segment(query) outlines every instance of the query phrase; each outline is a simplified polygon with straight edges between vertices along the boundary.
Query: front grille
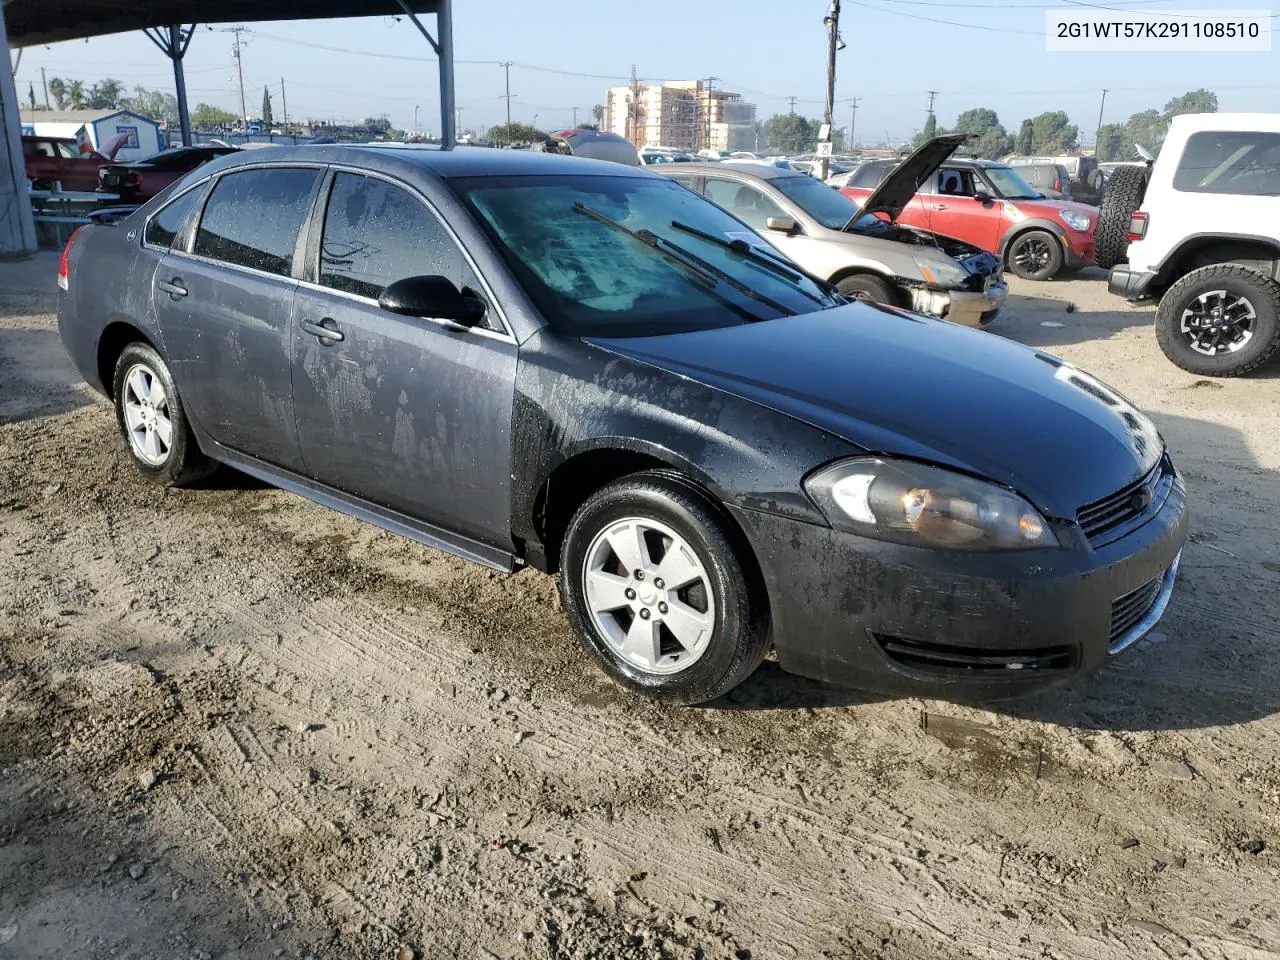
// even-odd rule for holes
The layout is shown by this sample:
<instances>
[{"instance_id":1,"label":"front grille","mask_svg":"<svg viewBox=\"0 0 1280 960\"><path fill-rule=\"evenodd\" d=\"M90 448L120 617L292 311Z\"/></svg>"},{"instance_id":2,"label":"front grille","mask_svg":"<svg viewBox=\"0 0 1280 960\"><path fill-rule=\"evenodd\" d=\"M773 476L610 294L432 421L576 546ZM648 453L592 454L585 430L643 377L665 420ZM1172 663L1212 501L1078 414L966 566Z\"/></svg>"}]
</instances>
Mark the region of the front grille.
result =
<instances>
[{"instance_id":1,"label":"front grille","mask_svg":"<svg viewBox=\"0 0 1280 960\"><path fill-rule=\"evenodd\" d=\"M1111 607L1111 617L1110 640L1113 644L1128 631L1141 621L1154 607L1163 584L1164 575L1154 579L1133 591L1114 600Z\"/></svg>"},{"instance_id":2,"label":"front grille","mask_svg":"<svg viewBox=\"0 0 1280 960\"><path fill-rule=\"evenodd\" d=\"M1141 479L1109 496L1080 507L1077 513L1077 521L1088 540L1093 542L1127 525L1160 504L1161 482L1165 477L1165 465L1162 461Z\"/></svg>"},{"instance_id":3,"label":"front grille","mask_svg":"<svg viewBox=\"0 0 1280 960\"><path fill-rule=\"evenodd\" d=\"M1076 665L1076 649L1069 646L1008 650L971 648L921 642L894 636L873 633L872 636L889 659L900 665L915 670L947 675L992 674L1070 670Z\"/></svg>"}]
</instances>

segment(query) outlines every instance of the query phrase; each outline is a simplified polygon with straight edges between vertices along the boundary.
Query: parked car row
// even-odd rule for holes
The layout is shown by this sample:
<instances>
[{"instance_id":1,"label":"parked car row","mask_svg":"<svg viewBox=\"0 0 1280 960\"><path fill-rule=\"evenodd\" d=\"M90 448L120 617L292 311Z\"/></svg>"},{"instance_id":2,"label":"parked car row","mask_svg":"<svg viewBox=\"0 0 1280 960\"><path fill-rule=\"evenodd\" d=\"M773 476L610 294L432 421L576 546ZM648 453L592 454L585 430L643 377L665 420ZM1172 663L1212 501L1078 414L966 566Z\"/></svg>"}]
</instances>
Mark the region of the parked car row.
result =
<instances>
[{"instance_id":1,"label":"parked car row","mask_svg":"<svg viewBox=\"0 0 1280 960\"><path fill-rule=\"evenodd\" d=\"M128 139L128 134L121 134L106 145L103 153L81 152L76 139L26 135L22 137L26 175L33 189L51 189L56 185L69 192L85 192L100 191L113 196L112 203L137 204L146 202L179 177L214 158L234 151L236 147L211 145L172 148L142 160L126 163L114 163L113 158Z\"/></svg>"}]
</instances>

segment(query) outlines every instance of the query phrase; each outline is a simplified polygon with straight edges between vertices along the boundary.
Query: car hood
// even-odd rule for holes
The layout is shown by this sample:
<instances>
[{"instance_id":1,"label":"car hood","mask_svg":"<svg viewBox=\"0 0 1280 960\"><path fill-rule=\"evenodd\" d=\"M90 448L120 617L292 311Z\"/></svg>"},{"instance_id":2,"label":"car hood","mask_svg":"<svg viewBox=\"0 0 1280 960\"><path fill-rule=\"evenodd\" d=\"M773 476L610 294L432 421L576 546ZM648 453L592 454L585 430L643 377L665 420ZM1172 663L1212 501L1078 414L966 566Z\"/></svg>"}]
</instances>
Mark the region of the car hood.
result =
<instances>
[{"instance_id":1,"label":"car hood","mask_svg":"<svg viewBox=\"0 0 1280 960\"><path fill-rule=\"evenodd\" d=\"M1073 519L1080 505L1108 496L1145 475L1161 457L1164 443L1150 420L1115 391L1061 360L996 336L888 308L859 303L800 316L698 332L639 338L588 340L600 348L678 374L795 417L873 453L922 460L961 469L1015 489L1051 517Z\"/></svg>"},{"instance_id":2,"label":"car hood","mask_svg":"<svg viewBox=\"0 0 1280 960\"><path fill-rule=\"evenodd\" d=\"M967 134L950 134L936 137L926 142L898 165L867 198L861 206L861 213L884 213L892 220L896 220L929 177L969 138Z\"/></svg>"},{"instance_id":3,"label":"car hood","mask_svg":"<svg viewBox=\"0 0 1280 960\"><path fill-rule=\"evenodd\" d=\"M1099 213L1098 207L1080 202L1045 198L1028 200L1022 199L1006 201L1015 205L1022 214L1029 217L1038 217L1056 219L1061 212L1070 210L1075 211L1090 217L1092 222L1096 224Z\"/></svg>"}]
</instances>

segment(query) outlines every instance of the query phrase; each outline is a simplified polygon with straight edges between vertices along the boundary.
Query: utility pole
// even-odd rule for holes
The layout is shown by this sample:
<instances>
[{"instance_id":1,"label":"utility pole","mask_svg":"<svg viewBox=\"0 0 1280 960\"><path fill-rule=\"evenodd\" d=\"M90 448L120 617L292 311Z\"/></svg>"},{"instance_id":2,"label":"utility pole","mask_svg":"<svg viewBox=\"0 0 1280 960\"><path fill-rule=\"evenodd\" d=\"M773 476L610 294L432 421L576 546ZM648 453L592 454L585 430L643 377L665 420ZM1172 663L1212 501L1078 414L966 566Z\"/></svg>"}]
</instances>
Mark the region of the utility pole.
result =
<instances>
[{"instance_id":1,"label":"utility pole","mask_svg":"<svg viewBox=\"0 0 1280 960\"><path fill-rule=\"evenodd\" d=\"M934 114L934 105L935 99L939 92L932 90L928 91L929 98L927 114Z\"/></svg>"},{"instance_id":2,"label":"utility pole","mask_svg":"<svg viewBox=\"0 0 1280 960\"><path fill-rule=\"evenodd\" d=\"M508 144L511 140L511 99L512 95L510 91L510 67L513 65L511 61L505 61L500 64L503 68L505 73L505 93L504 98L506 102L506 129L505 134Z\"/></svg>"},{"instance_id":3,"label":"utility pole","mask_svg":"<svg viewBox=\"0 0 1280 960\"><path fill-rule=\"evenodd\" d=\"M794 116L795 112L795 105L799 97L791 96L786 98L789 102L789 114Z\"/></svg>"},{"instance_id":4,"label":"utility pole","mask_svg":"<svg viewBox=\"0 0 1280 960\"><path fill-rule=\"evenodd\" d=\"M419 105L415 105L414 112L414 123L413 128L414 136L417 136L419 127L418 124L419 109Z\"/></svg>"},{"instance_id":5,"label":"utility pole","mask_svg":"<svg viewBox=\"0 0 1280 960\"><path fill-rule=\"evenodd\" d=\"M577 130L578 122L577 118L578 112L578 107L574 106L572 109L573 115L573 119L572 128Z\"/></svg>"},{"instance_id":6,"label":"utility pole","mask_svg":"<svg viewBox=\"0 0 1280 960\"><path fill-rule=\"evenodd\" d=\"M455 110L456 116L455 129L460 136L462 131L461 118L463 107L456 107Z\"/></svg>"},{"instance_id":7,"label":"utility pole","mask_svg":"<svg viewBox=\"0 0 1280 960\"><path fill-rule=\"evenodd\" d=\"M856 127L856 114L861 98L856 97L851 99L851 122L849 130L849 140L848 147L851 151L856 147L856 141L854 135Z\"/></svg>"},{"instance_id":8,"label":"utility pole","mask_svg":"<svg viewBox=\"0 0 1280 960\"><path fill-rule=\"evenodd\" d=\"M1095 159L1101 159L1097 157L1100 144L1100 132L1103 121L1103 117L1105 108L1105 103L1108 91L1105 87L1102 91L1102 97L1098 120L1097 130L1095 136Z\"/></svg>"},{"instance_id":9,"label":"utility pole","mask_svg":"<svg viewBox=\"0 0 1280 960\"><path fill-rule=\"evenodd\" d=\"M229 28L225 28L223 32L230 32L234 35L233 48L233 55L236 62L238 75L241 107L241 117L244 130L248 130L248 117L244 86L242 63L242 48L246 41L242 40L241 35L247 31L247 27L240 25Z\"/></svg>"},{"instance_id":10,"label":"utility pole","mask_svg":"<svg viewBox=\"0 0 1280 960\"><path fill-rule=\"evenodd\" d=\"M828 134L828 143L830 143L831 129L833 125L833 118L836 72L836 55L840 41L839 32L840 0L832 0L824 22L828 29L828 47L827 84L824 121ZM830 173L830 154L820 156L819 162L821 179L825 181Z\"/></svg>"},{"instance_id":11,"label":"utility pole","mask_svg":"<svg viewBox=\"0 0 1280 960\"><path fill-rule=\"evenodd\" d=\"M46 72L44 67L41 68L42 84L44 95L44 102L46 110L50 109L47 80L46 77Z\"/></svg>"},{"instance_id":12,"label":"utility pole","mask_svg":"<svg viewBox=\"0 0 1280 960\"><path fill-rule=\"evenodd\" d=\"M283 116L283 124L282 129L286 136L288 133L288 122L287 99L285 85L285 81L282 76L280 81L281 85L282 108Z\"/></svg>"},{"instance_id":13,"label":"utility pole","mask_svg":"<svg viewBox=\"0 0 1280 960\"><path fill-rule=\"evenodd\" d=\"M644 145L641 139L640 124L641 111L640 106L640 87L635 63L631 66L631 96L628 108L628 138L635 146L640 147Z\"/></svg>"},{"instance_id":14,"label":"utility pole","mask_svg":"<svg viewBox=\"0 0 1280 960\"><path fill-rule=\"evenodd\" d=\"M707 79L707 89L704 121L703 142L702 149L710 149L711 143L712 112L714 84L719 78L714 76Z\"/></svg>"}]
</instances>

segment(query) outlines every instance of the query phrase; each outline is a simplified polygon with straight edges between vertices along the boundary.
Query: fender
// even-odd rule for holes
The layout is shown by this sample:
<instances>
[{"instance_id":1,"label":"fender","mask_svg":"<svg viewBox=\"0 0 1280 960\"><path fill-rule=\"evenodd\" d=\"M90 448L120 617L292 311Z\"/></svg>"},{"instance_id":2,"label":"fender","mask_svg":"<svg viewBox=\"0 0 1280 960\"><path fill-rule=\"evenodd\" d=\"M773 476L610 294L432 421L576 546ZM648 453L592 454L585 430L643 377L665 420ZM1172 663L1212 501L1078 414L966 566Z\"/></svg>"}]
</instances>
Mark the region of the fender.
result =
<instances>
[{"instance_id":1,"label":"fender","mask_svg":"<svg viewBox=\"0 0 1280 960\"><path fill-rule=\"evenodd\" d=\"M1160 281L1166 279L1166 271L1178 262L1187 250L1201 241L1210 240L1229 244L1233 243L1255 245L1271 252L1274 261L1272 277L1280 277L1280 243L1273 237L1248 234L1240 234L1215 231L1189 234L1152 269Z\"/></svg>"},{"instance_id":2,"label":"fender","mask_svg":"<svg viewBox=\"0 0 1280 960\"><path fill-rule=\"evenodd\" d=\"M1071 248L1070 237L1065 226L1047 218L1029 218L1017 222L1011 225L1002 238L996 252L1003 259L1010 243L1020 235L1032 229L1040 229L1051 233L1061 242L1065 242L1066 250Z\"/></svg>"}]
</instances>

